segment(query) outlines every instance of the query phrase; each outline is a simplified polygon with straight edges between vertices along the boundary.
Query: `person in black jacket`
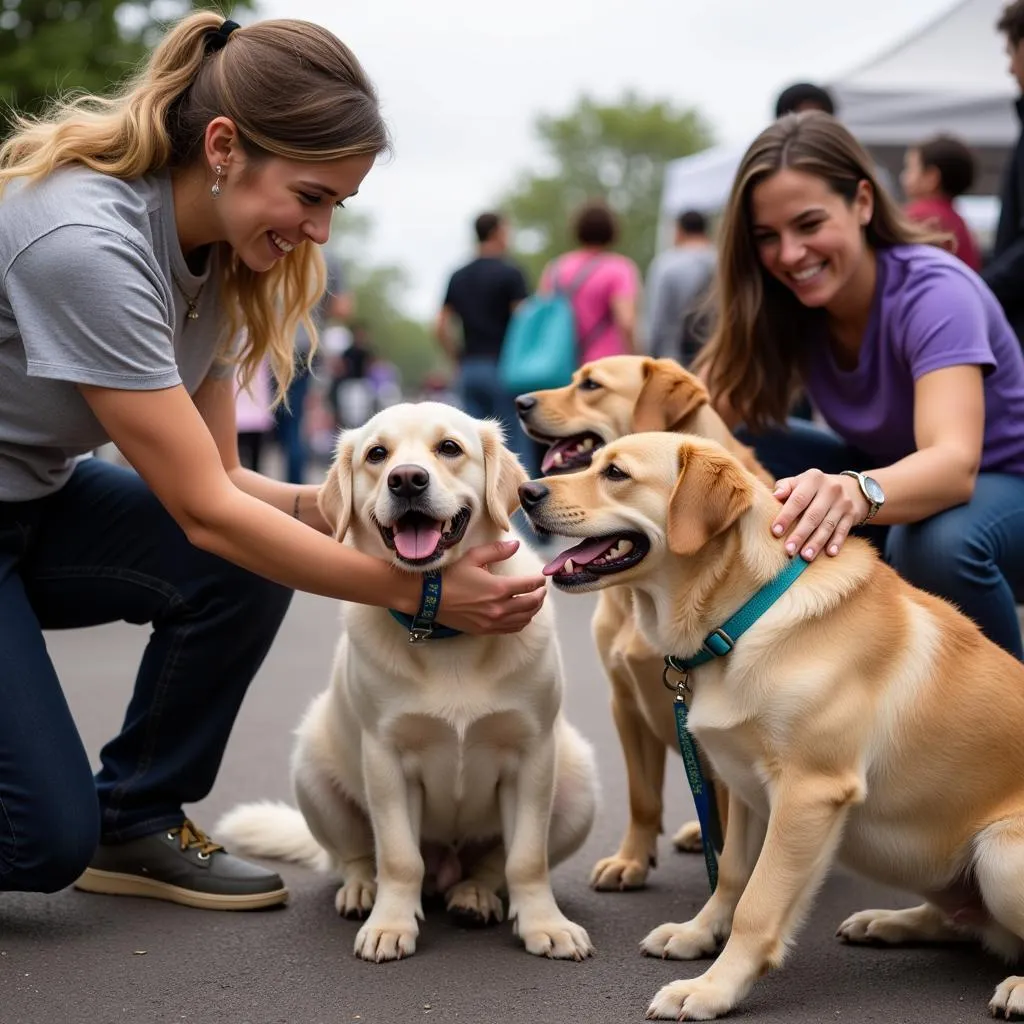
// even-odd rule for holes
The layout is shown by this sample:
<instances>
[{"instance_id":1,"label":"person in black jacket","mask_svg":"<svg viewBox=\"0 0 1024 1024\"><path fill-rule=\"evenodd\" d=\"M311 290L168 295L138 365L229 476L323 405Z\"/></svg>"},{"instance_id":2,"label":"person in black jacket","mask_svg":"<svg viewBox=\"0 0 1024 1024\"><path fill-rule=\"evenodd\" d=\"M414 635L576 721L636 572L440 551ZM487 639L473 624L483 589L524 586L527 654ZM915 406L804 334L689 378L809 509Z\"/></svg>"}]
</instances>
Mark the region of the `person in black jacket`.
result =
<instances>
[{"instance_id":1,"label":"person in black jacket","mask_svg":"<svg viewBox=\"0 0 1024 1024\"><path fill-rule=\"evenodd\" d=\"M1021 134L1006 168L1001 199L1001 210L991 261L983 268L982 276L1000 302L1018 338L1024 342L1024 133ZM1013 0L1004 9L996 28L1006 35L1006 46L1010 64L1009 70L1024 93L1024 0ZM1024 123L1024 94L1016 101L1018 115Z\"/></svg>"}]
</instances>

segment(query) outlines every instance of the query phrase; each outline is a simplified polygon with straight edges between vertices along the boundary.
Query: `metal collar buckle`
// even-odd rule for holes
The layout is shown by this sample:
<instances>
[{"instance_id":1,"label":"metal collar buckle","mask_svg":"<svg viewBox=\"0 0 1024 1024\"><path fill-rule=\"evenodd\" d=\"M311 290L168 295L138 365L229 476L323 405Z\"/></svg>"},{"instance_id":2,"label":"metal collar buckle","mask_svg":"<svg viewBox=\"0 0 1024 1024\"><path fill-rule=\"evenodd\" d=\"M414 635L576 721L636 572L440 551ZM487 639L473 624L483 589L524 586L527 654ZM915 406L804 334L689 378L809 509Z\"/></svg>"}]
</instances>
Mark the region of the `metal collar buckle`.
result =
<instances>
[{"instance_id":1,"label":"metal collar buckle","mask_svg":"<svg viewBox=\"0 0 1024 1024\"><path fill-rule=\"evenodd\" d=\"M716 629L706 637L701 648L713 657L721 657L726 655L733 649L735 642L731 636L721 627Z\"/></svg>"}]
</instances>

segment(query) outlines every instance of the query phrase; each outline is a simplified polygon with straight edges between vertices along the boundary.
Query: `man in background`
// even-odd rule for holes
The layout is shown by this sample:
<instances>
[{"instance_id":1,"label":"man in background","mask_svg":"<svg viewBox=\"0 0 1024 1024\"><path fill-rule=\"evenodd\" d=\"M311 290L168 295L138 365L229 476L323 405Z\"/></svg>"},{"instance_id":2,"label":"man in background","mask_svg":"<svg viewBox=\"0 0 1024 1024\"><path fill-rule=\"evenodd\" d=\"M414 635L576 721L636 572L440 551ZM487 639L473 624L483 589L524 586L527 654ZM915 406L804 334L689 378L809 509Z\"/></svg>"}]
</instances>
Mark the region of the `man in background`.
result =
<instances>
[{"instance_id":1,"label":"man in background","mask_svg":"<svg viewBox=\"0 0 1024 1024\"><path fill-rule=\"evenodd\" d=\"M1020 135L1006 167L1001 198L1001 208L991 260L983 269L982 276L998 299L1018 338L1024 343L1024 135ZM1006 6L996 26L997 31L1005 33L1010 72L1024 93L1024 0L1016 0ZM1024 122L1024 94L1016 101L1017 116Z\"/></svg>"},{"instance_id":2,"label":"man in background","mask_svg":"<svg viewBox=\"0 0 1024 1024\"><path fill-rule=\"evenodd\" d=\"M508 239L507 223L499 213L487 212L479 215L473 223L478 245L475 258L452 275L435 326L435 334L444 351L459 367L458 392L463 409L475 418L495 417L501 421L510 445L525 456L525 439L518 425L513 396L504 391L498 376L498 359L513 310L529 294L522 270L507 259ZM456 319L461 326L461 347L457 339Z\"/></svg>"},{"instance_id":3,"label":"man in background","mask_svg":"<svg viewBox=\"0 0 1024 1024\"><path fill-rule=\"evenodd\" d=\"M799 113L809 110L818 110L835 116L835 103L827 89L810 83L795 83L784 89L779 95L776 101L775 115L777 119L789 113Z\"/></svg>"},{"instance_id":4,"label":"man in background","mask_svg":"<svg viewBox=\"0 0 1024 1024\"><path fill-rule=\"evenodd\" d=\"M714 245L708 235L705 217L699 211L689 210L677 216L674 246L658 254L650 265L646 285L646 334L648 350L652 356L677 359L683 366L689 366L706 337L706 326L702 306L714 279L716 256Z\"/></svg>"}]
</instances>

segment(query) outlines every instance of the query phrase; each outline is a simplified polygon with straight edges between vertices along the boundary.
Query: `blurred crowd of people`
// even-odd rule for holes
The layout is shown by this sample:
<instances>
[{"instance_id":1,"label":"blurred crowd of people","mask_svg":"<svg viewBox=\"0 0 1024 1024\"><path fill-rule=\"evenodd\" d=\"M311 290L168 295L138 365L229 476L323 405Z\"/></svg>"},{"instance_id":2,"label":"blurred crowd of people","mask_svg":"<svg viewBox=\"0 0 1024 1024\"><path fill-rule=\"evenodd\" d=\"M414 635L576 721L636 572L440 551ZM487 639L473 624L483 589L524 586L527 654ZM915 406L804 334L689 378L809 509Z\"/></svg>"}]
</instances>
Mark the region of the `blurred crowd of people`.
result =
<instances>
[{"instance_id":1,"label":"blurred crowd of people","mask_svg":"<svg viewBox=\"0 0 1024 1024\"><path fill-rule=\"evenodd\" d=\"M301 326L296 341L296 371L286 395L278 396L271 386L272 374L264 361L247 385L238 380L236 407L239 448L243 466L264 473L274 458L273 474L291 483L302 483L315 476L332 456L338 430L360 425L378 410L402 400L403 392L399 370L393 362L375 353L369 324L357 317L355 296L347 283L341 262L334 256L326 253L326 289L311 318L320 338L312 359L309 333Z\"/></svg>"},{"instance_id":2,"label":"blurred crowd of people","mask_svg":"<svg viewBox=\"0 0 1024 1024\"><path fill-rule=\"evenodd\" d=\"M309 339L302 330L297 342L298 373L285 398L278 402L270 387L271 374L265 366L238 396L239 437L244 463L256 469L276 446L282 477L296 483L330 457L337 431L363 422L376 411L405 397L434 399L460 405L475 416L499 418L528 469L539 467L539 450L519 429L512 396L501 384L497 365L514 310L532 293L531 284L512 257L514 227L500 211L480 213L473 222L476 248L473 258L450 276L432 332L449 365L427 374L412 394L404 387L398 367L375 352L370 323L358 319L354 298L338 259L328 256L327 290L313 317L322 342L309 366ZM691 209L678 211L671 243L654 257L645 271L615 249L619 233L618 216L603 199L593 199L569 215L576 245L545 266L534 286L539 294L557 289L570 293L579 333L578 363L611 354L641 352L691 365L712 329L712 287L716 274L715 211ZM991 251L985 253L958 211L955 202L970 190L976 173L972 149L953 135L938 133L907 148L898 180L881 166L875 168L879 182L899 200L906 217L949 234L951 250L989 283L1019 336L1024 338L1024 310L1016 283L1024 269L1024 234L1020 195L1024 195L1024 173L1019 144L1007 167L999 226ZM800 82L783 89L775 101L775 117L817 109L840 118L833 96L823 86ZM1011 58L1010 70L1024 92L1024 68L1019 67L1010 25L1002 25ZM798 403L793 412L810 418L810 405ZM1017 110L1024 117L1024 98Z\"/></svg>"},{"instance_id":3,"label":"blurred crowd of people","mask_svg":"<svg viewBox=\"0 0 1024 1024\"><path fill-rule=\"evenodd\" d=\"M630 258L614 252L618 231L617 216L603 200L588 201L571 216L576 247L547 264L536 287L541 294L557 288L570 292L579 334L578 364L615 353L642 353L675 359L689 368L712 330L717 255L712 221L718 211L681 210L676 217L671 245L654 256L645 274ZM502 343L516 307L530 294L529 284L509 254L512 226L498 211L479 214L474 223L478 249L473 259L452 275L434 328L438 341L454 366L454 398L472 414L499 417L531 472L540 465L536 447L519 429L512 396L503 391L497 370ZM1007 167L1000 222L992 251L984 253L956 206L956 200L970 190L975 176L975 159L968 145L952 135L939 132L907 148L898 181L881 166L875 168L879 183L900 201L905 217L948 234L950 250L985 279L1002 304L1019 337L1024 338L1024 309L1017 284L1024 269L1024 219L1019 208L1024 189L1020 142ZM833 96L824 86L797 82L778 94L775 117L816 109L840 118ZM1024 93L1024 67L1020 67L1012 24L998 26L1007 37L1010 70ZM794 414L809 419L814 413L806 401L796 403ZM1024 119L1024 99L1017 110Z\"/></svg>"}]
</instances>

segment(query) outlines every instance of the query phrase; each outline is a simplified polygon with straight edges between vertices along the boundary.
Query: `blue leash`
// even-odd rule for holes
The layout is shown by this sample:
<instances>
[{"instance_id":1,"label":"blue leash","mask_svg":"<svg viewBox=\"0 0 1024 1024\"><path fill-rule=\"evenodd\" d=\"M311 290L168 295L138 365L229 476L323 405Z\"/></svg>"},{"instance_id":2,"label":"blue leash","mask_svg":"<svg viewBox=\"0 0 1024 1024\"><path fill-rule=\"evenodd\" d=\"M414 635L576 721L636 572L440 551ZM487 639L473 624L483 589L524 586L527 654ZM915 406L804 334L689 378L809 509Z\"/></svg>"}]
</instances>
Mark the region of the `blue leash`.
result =
<instances>
[{"instance_id":1,"label":"blue leash","mask_svg":"<svg viewBox=\"0 0 1024 1024\"><path fill-rule=\"evenodd\" d=\"M730 652L740 636L750 628L789 588L808 566L808 562L798 555L771 581L763 587L720 627L714 630L704 639L701 649L687 659L666 654L662 681L675 695L673 703L678 741L701 830L701 841L711 892L716 890L718 879L718 854L724 845L721 820L713 786L705 779L696 745L688 727L688 708L685 696L690 693L689 676L694 669ZM682 677L673 684L669 679L669 671L677 673Z\"/></svg>"}]
</instances>

